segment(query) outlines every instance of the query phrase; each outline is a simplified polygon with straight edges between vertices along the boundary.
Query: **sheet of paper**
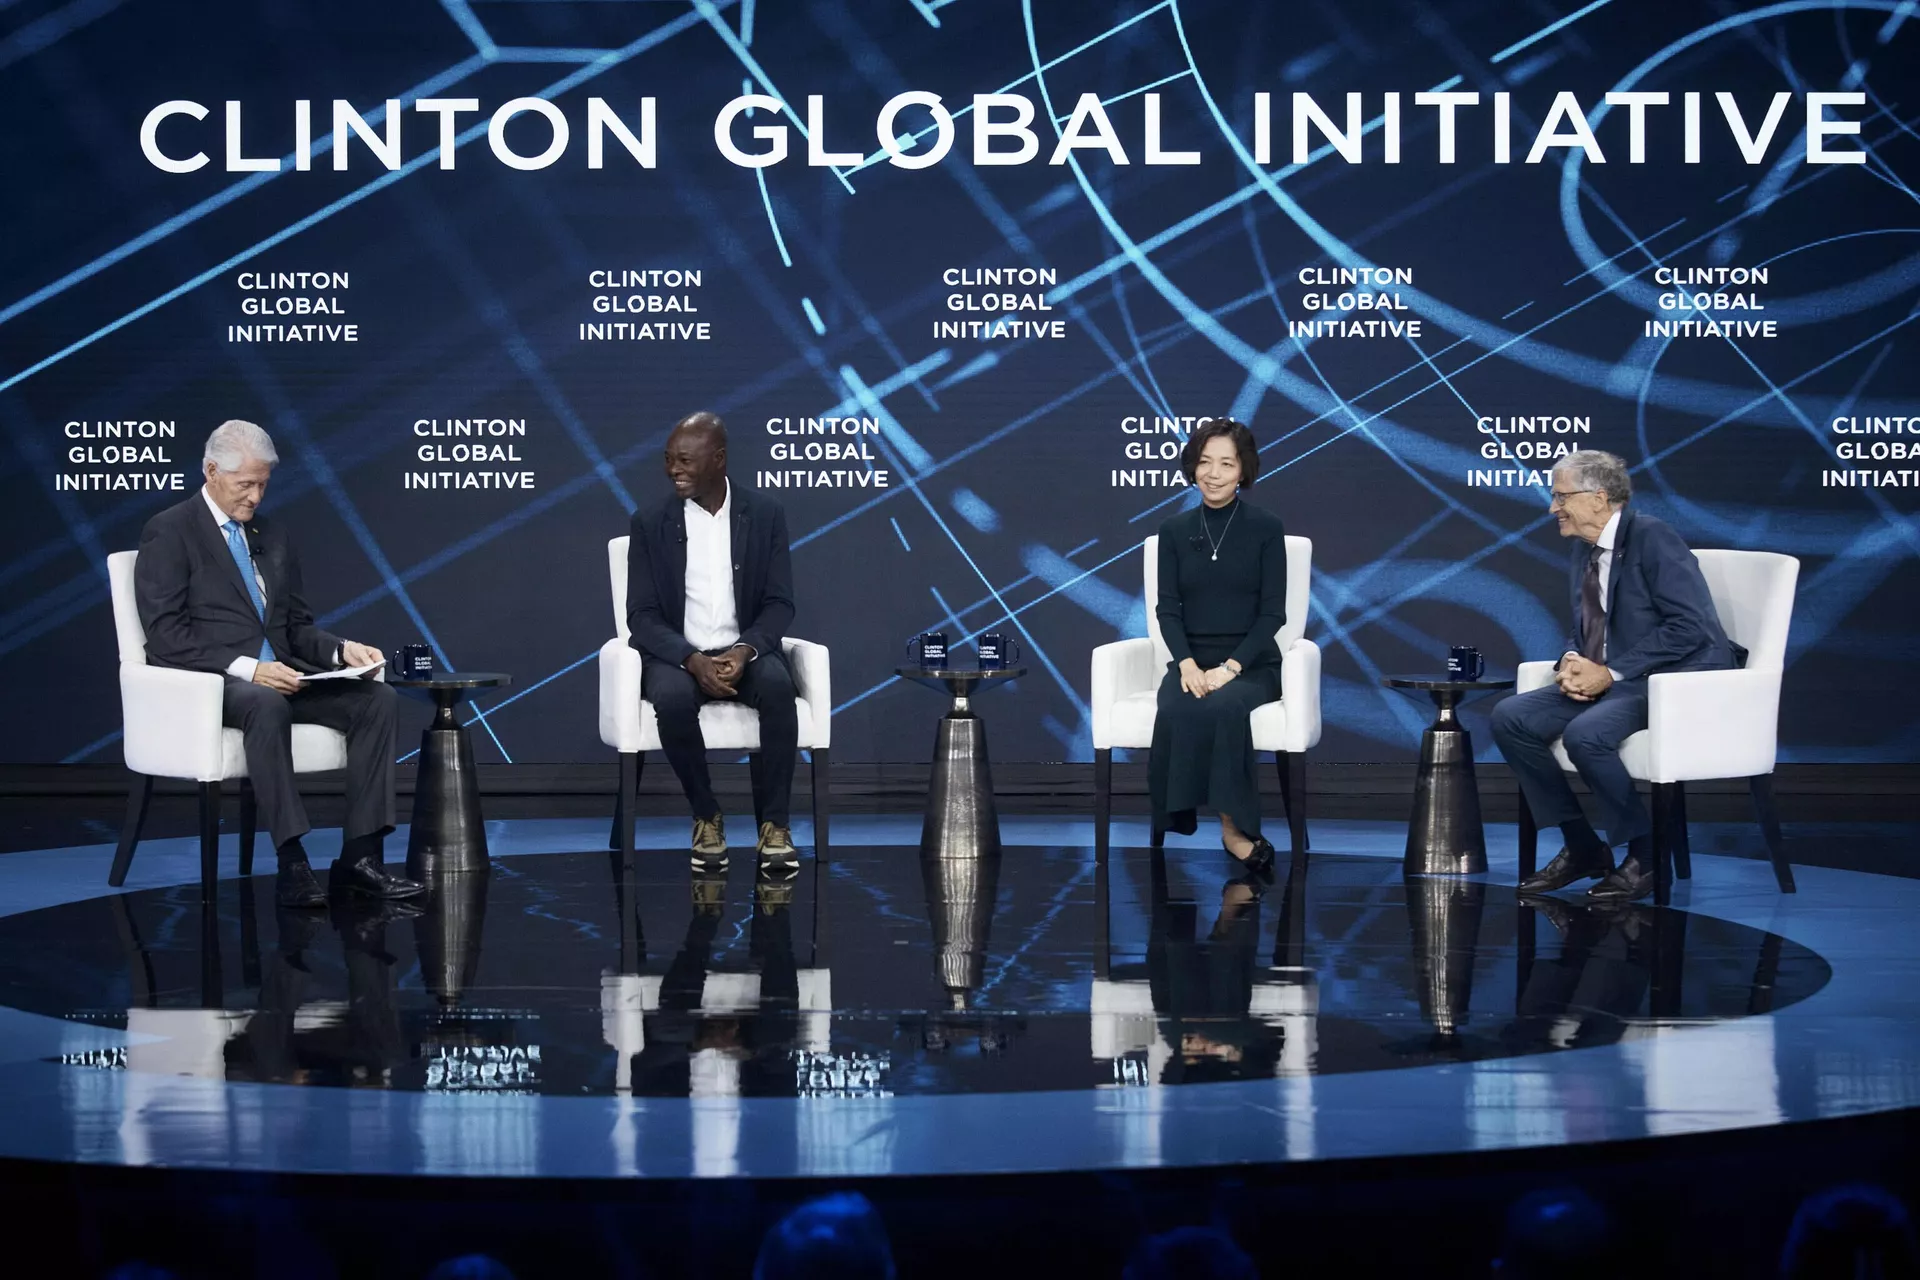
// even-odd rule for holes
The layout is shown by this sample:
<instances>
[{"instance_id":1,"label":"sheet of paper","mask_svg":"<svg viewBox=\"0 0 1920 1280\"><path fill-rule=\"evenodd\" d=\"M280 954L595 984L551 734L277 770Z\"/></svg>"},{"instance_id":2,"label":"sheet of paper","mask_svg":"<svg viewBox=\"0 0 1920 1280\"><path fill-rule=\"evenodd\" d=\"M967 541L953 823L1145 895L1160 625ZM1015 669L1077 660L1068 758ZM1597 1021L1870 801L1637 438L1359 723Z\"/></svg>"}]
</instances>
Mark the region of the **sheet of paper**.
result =
<instances>
[{"instance_id":1,"label":"sheet of paper","mask_svg":"<svg viewBox=\"0 0 1920 1280\"><path fill-rule=\"evenodd\" d=\"M302 674L301 681L305 683L323 680L360 678L385 666L384 661L363 666L345 668L314 674Z\"/></svg>"}]
</instances>

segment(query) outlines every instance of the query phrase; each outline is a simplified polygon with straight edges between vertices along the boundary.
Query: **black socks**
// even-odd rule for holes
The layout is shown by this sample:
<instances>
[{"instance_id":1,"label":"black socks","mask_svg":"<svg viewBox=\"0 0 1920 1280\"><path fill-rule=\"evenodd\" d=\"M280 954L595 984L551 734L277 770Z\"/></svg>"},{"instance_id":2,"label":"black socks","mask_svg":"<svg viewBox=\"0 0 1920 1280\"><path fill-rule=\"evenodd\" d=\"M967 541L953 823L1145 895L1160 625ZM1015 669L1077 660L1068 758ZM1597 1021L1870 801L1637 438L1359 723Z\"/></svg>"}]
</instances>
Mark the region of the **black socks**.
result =
<instances>
[{"instance_id":1,"label":"black socks","mask_svg":"<svg viewBox=\"0 0 1920 1280\"><path fill-rule=\"evenodd\" d=\"M1607 845L1583 817L1559 823L1567 849L1582 860L1599 861L1611 857Z\"/></svg>"},{"instance_id":2,"label":"black socks","mask_svg":"<svg viewBox=\"0 0 1920 1280\"><path fill-rule=\"evenodd\" d=\"M1630 839L1628 846L1628 855L1637 865L1643 873L1651 870L1653 866L1653 857L1651 835L1644 835Z\"/></svg>"},{"instance_id":3,"label":"black socks","mask_svg":"<svg viewBox=\"0 0 1920 1280\"><path fill-rule=\"evenodd\" d=\"M281 845L276 849L279 864L284 867L307 862L307 855L299 837L295 837Z\"/></svg>"},{"instance_id":4,"label":"black socks","mask_svg":"<svg viewBox=\"0 0 1920 1280\"><path fill-rule=\"evenodd\" d=\"M383 862L383 836L379 834L370 834L357 837L348 838L343 842L340 859L343 864L352 866L370 862L377 865Z\"/></svg>"}]
</instances>

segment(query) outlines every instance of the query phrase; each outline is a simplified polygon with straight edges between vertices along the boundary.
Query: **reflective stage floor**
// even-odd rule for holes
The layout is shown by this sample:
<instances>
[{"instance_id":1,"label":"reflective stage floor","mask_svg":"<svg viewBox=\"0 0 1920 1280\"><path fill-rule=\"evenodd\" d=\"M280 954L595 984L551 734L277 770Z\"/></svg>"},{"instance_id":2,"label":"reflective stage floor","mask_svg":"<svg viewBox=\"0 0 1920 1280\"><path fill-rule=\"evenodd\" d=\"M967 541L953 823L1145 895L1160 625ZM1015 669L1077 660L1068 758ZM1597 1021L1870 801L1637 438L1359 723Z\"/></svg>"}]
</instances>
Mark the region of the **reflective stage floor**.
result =
<instances>
[{"instance_id":1,"label":"reflective stage floor","mask_svg":"<svg viewBox=\"0 0 1920 1280\"><path fill-rule=\"evenodd\" d=\"M1778 895L1764 862L1700 853L1672 908L1592 908L1577 894L1523 902L1513 892L1512 827L1490 828L1494 870L1471 880L1402 879L1403 826L1320 821L1313 855L1265 884L1240 878L1218 847L1177 839L1158 857L1124 821L1106 869L1095 864L1086 823L1009 818L997 863L922 862L912 819L850 817L836 824L832 856L785 882L757 878L749 849L721 876L690 875L680 822L647 821L631 878L604 849L604 820L528 820L490 824L493 872L449 881L419 906L277 913L270 876L224 880L212 915L197 906L191 841L145 843L125 893L106 889L106 845L0 856L0 1157L215 1170L556 1178L852 1177L1172 1168L1489 1151L1710 1132L1906 1108L1920 1102L1920 881L1803 865L1798 895Z\"/></svg>"}]
</instances>

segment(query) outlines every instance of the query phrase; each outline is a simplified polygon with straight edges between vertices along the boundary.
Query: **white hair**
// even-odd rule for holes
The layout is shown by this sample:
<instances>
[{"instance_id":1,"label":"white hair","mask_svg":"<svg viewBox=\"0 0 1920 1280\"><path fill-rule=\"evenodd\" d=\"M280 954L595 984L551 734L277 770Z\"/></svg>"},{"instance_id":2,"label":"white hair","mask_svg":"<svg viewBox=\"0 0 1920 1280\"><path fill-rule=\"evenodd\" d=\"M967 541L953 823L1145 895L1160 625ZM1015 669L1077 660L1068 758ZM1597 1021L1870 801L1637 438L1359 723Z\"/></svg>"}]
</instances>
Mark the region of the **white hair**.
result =
<instances>
[{"instance_id":1,"label":"white hair","mask_svg":"<svg viewBox=\"0 0 1920 1280\"><path fill-rule=\"evenodd\" d=\"M1567 474L1573 481L1587 489L1603 493L1611 505L1624 505L1632 497L1632 485L1628 469L1623 459L1612 453L1600 450L1577 450L1561 457L1552 468L1554 472Z\"/></svg>"},{"instance_id":2,"label":"white hair","mask_svg":"<svg viewBox=\"0 0 1920 1280\"><path fill-rule=\"evenodd\" d=\"M259 425L242 420L234 419L222 423L207 438L202 460L213 462L219 471L229 473L238 471L249 457L273 467L280 460L270 437Z\"/></svg>"}]
</instances>

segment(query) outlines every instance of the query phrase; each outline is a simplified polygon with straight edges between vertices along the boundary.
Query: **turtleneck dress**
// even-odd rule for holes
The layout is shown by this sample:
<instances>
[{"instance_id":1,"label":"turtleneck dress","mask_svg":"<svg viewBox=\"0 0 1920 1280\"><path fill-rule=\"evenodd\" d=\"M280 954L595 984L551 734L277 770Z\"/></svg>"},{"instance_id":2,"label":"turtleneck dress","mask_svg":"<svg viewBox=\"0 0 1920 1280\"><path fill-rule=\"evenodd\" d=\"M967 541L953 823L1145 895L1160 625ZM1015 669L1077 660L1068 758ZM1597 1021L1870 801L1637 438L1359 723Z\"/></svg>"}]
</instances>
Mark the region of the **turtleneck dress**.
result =
<instances>
[{"instance_id":1,"label":"turtleneck dress","mask_svg":"<svg viewBox=\"0 0 1920 1280\"><path fill-rule=\"evenodd\" d=\"M1224 508L1196 507L1165 520L1159 531L1156 618L1171 659L1157 695L1157 712L1149 761L1149 787L1155 829L1190 834L1197 828L1196 811L1204 807L1229 816L1242 833L1258 839L1262 828L1249 714L1281 696L1281 656L1274 637L1286 623L1287 563L1284 526L1279 518L1238 497ZM1233 658L1242 672L1218 690L1198 699L1182 688L1178 665L1190 656L1204 672Z\"/></svg>"}]
</instances>

